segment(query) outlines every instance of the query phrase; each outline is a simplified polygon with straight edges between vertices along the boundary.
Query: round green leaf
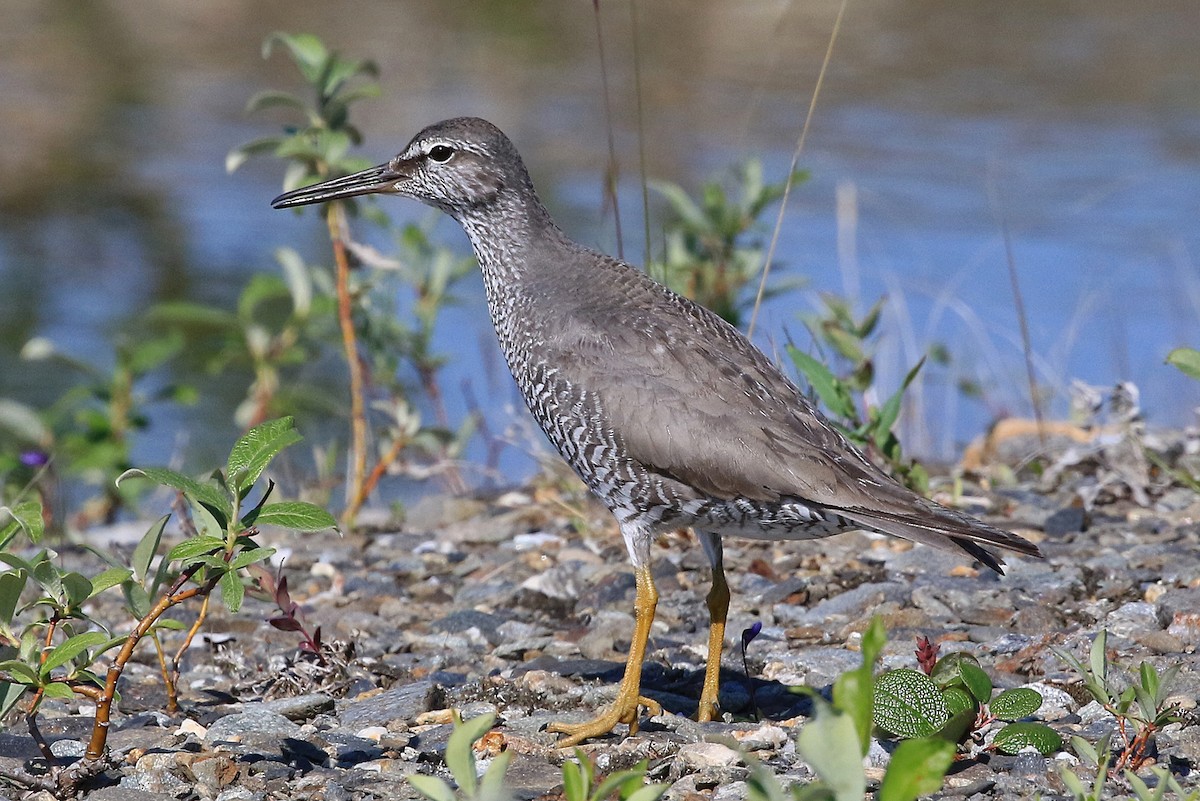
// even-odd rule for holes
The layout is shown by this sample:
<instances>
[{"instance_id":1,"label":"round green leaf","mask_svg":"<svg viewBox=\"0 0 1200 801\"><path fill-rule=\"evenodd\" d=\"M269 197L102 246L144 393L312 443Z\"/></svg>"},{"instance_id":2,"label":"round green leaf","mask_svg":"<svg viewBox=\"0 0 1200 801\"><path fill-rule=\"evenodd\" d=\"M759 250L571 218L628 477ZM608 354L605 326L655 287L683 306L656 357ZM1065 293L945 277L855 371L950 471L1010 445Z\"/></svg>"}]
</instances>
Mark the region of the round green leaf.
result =
<instances>
[{"instance_id":1,"label":"round green leaf","mask_svg":"<svg viewBox=\"0 0 1200 801\"><path fill-rule=\"evenodd\" d=\"M1053 730L1041 723L1011 723L1000 730L994 738L993 745L1002 753L1015 754L1024 748L1031 746L1044 755L1061 750L1063 745L1061 737Z\"/></svg>"},{"instance_id":2,"label":"round green leaf","mask_svg":"<svg viewBox=\"0 0 1200 801\"><path fill-rule=\"evenodd\" d=\"M877 726L895 735L906 738L924 737L938 731L951 716L944 699L942 692L925 674L909 669L897 669L882 674L876 682L874 692L874 720Z\"/></svg>"},{"instance_id":3,"label":"round green leaf","mask_svg":"<svg viewBox=\"0 0 1200 801\"><path fill-rule=\"evenodd\" d=\"M990 711L998 719L1009 721L1031 716L1039 709L1043 702L1043 698L1037 691L1027 688L1012 688L999 693L989 704Z\"/></svg>"},{"instance_id":4,"label":"round green leaf","mask_svg":"<svg viewBox=\"0 0 1200 801\"><path fill-rule=\"evenodd\" d=\"M959 652L947 655L938 661L931 672L930 677L938 686L945 688L956 685L963 686L979 703L985 703L991 698L992 686L990 679L980 666L978 660L970 654Z\"/></svg>"},{"instance_id":5,"label":"round green leaf","mask_svg":"<svg viewBox=\"0 0 1200 801\"><path fill-rule=\"evenodd\" d=\"M963 711L975 708L977 705L972 696L965 690L959 687L955 686L945 689L942 695L951 716Z\"/></svg>"}]
</instances>

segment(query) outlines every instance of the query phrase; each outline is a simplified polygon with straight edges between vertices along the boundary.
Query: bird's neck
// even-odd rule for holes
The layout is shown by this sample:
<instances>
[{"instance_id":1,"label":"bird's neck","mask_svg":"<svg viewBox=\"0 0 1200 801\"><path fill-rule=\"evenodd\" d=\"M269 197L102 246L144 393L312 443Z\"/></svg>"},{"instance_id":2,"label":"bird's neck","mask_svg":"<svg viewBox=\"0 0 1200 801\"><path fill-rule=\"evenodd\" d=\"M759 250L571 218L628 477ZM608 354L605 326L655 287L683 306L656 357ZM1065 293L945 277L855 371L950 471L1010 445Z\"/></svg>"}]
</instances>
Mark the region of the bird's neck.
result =
<instances>
[{"instance_id":1,"label":"bird's neck","mask_svg":"<svg viewBox=\"0 0 1200 801\"><path fill-rule=\"evenodd\" d=\"M525 281L530 270L542 261L535 256L539 249L563 240L564 236L535 195L501 193L493 202L473 208L457 216L470 241L483 273L489 294L505 289L514 290Z\"/></svg>"}]
</instances>

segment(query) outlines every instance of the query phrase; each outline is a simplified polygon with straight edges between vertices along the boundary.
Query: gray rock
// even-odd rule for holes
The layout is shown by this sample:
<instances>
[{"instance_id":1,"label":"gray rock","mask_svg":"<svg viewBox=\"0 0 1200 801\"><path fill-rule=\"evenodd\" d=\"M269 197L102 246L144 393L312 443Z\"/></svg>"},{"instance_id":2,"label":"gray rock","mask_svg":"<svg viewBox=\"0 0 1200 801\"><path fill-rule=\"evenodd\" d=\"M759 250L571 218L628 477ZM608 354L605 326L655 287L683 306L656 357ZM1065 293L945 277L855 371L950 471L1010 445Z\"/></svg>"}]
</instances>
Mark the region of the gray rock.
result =
<instances>
[{"instance_id":1,"label":"gray rock","mask_svg":"<svg viewBox=\"0 0 1200 801\"><path fill-rule=\"evenodd\" d=\"M499 634L499 629L505 618L471 609L464 609L455 611L439 619L433 621L430 625L435 631L453 633L464 633L473 628L478 630L490 644L495 645L501 641L503 636Z\"/></svg>"},{"instance_id":2,"label":"gray rock","mask_svg":"<svg viewBox=\"0 0 1200 801\"><path fill-rule=\"evenodd\" d=\"M192 788L191 784L183 780L177 772L178 768L177 754L172 753L149 753L139 758L133 770L120 781L119 789L127 791L140 791L150 794L161 794L168 797L177 798L189 793Z\"/></svg>"},{"instance_id":3,"label":"gray rock","mask_svg":"<svg viewBox=\"0 0 1200 801\"><path fill-rule=\"evenodd\" d=\"M251 739L257 740L298 736L299 726L280 713L265 708L259 704L246 705L242 712L224 716L211 724L208 728L206 739L209 743L224 741L242 742Z\"/></svg>"},{"instance_id":4,"label":"gray rock","mask_svg":"<svg viewBox=\"0 0 1200 801\"><path fill-rule=\"evenodd\" d=\"M1157 630L1161 628L1156 605L1145 602L1132 602L1123 605L1109 614L1106 619L1105 626L1111 634L1122 637L1129 637L1150 630Z\"/></svg>"},{"instance_id":5,"label":"gray rock","mask_svg":"<svg viewBox=\"0 0 1200 801\"><path fill-rule=\"evenodd\" d=\"M911 597L911 592L908 586L893 582L864 584L820 602L792 621L793 625L820 625L832 622L857 620L871 613L877 607L886 602L901 604L907 603Z\"/></svg>"},{"instance_id":6,"label":"gray rock","mask_svg":"<svg viewBox=\"0 0 1200 801\"><path fill-rule=\"evenodd\" d=\"M290 720L299 722L309 720L319 714L329 712L334 709L334 699L329 695L322 693L311 693L302 695L282 698L266 701L261 704L262 708L282 715Z\"/></svg>"},{"instance_id":7,"label":"gray rock","mask_svg":"<svg viewBox=\"0 0 1200 801\"><path fill-rule=\"evenodd\" d=\"M86 794L87 801L175 801L176 796L167 793L151 792L127 786L123 780L121 785L102 788Z\"/></svg>"},{"instance_id":8,"label":"gray rock","mask_svg":"<svg viewBox=\"0 0 1200 801\"><path fill-rule=\"evenodd\" d=\"M420 714L438 707L441 693L431 681L417 681L409 684L400 685L366 699L348 701L339 703L338 716L342 727L355 730L368 726L386 726L395 721L411 721Z\"/></svg>"}]
</instances>

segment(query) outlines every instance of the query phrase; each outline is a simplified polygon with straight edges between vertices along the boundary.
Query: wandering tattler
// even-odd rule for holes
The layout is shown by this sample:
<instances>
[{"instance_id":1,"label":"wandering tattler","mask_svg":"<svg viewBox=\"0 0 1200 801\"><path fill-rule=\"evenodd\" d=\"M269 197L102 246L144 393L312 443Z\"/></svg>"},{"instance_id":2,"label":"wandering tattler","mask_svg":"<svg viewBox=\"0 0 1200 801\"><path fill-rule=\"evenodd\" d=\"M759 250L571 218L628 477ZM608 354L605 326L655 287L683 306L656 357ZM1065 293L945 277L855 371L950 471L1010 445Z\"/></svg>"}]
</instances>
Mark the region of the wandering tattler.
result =
<instances>
[{"instance_id":1,"label":"wandering tattler","mask_svg":"<svg viewBox=\"0 0 1200 801\"><path fill-rule=\"evenodd\" d=\"M651 573L650 545L658 533L692 526L712 566L708 655L697 719L709 721L718 713L718 680L729 594L723 570L722 536L764 539L814 539L860 528L948 549L959 548L998 573L1003 562L986 545L1039 556L1033 543L913 493L877 468L814 408L814 404L738 331L710 311L660 285L630 265L576 244L555 224L538 197L516 148L498 128L479 118L455 118L427 127L386 164L278 196L271 205L283 208L373 193L402 195L435 206L456 219L466 231L482 270L489 310L507 363L535 419L566 461L616 517L636 573L635 628L616 701L587 723L551 725L565 747L609 732L620 722L636 730L641 705L657 714L660 705L640 695L641 670L658 596Z\"/></svg>"}]
</instances>

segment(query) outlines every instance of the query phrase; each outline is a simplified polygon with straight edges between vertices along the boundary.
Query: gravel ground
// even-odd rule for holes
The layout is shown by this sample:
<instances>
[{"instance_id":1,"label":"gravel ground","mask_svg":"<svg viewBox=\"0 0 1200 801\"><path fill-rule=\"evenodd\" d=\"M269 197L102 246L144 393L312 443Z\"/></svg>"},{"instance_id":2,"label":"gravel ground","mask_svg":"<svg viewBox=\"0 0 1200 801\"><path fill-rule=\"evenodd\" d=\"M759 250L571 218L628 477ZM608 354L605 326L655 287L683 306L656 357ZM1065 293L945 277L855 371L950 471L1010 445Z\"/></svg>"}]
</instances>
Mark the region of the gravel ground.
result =
<instances>
[{"instance_id":1,"label":"gravel ground","mask_svg":"<svg viewBox=\"0 0 1200 801\"><path fill-rule=\"evenodd\" d=\"M494 710L500 723L489 744L515 752L508 780L518 799L560 798L562 759L544 725L555 719L581 720L614 696L632 628L633 579L616 526L603 509L560 484L485 500L431 498L412 508L403 527L352 536L265 533L263 539L284 555L293 597L333 650L324 667L297 651L298 635L266 627L274 607L249 599L239 615L215 611L182 666L182 715L167 718L161 678L149 647L127 669L109 743L116 761L85 796L89 799L406 799L418 797L404 777L416 773L446 775L442 760L453 708L469 717ZM1040 544L1046 559L1012 559L1004 578L970 567L966 558L863 533L800 543L732 541L726 545L727 572L733 595L721 699L725 723L692 723L704 667L709 573L697 541L684 532L661 539L654 569L661 597L644 674L643 693L661 701L665 714L582 747L605 773L649 758L651 778L671 784L667 799L745 799L748 755L767 764L787 783L811 780L812 772L796 753L793 739L810 709L793 686L827 688L839 673L859 664L858 637L873 615L881 615L890 632L883 667L916 666L913 648L919 635L976 655L998 687L1033 686L1046 697L1038 716L1065 736L1076 732L1093 741L1115 725L1112 717L1085 699L1076 677L1050 650L1057 645L1082 656L1100 629L1108 629L1110 650L1119 664L1183 665L1171 692L1186 714L1157 737L1157 758L1189 786L1199 785L1200 732L1195 709L1200 687L1195 651L1200 641L1200 495L1175 486L1146 497L1097 486L1097 470L1057 475L1053 489L1026 482L992 494L967 486L965 507ZM1056 767L1075 757L987 754L955 764L941 798L989 799L1064 795ZM88 704L49 701L42 706L42 730L62 758L78 757L90 727ZM0 772L37 768L38 752L18 715L0 735ZM763 627L742 668L738 634L757 621ZM880 777L889 754L876 746L868 757L871 776ZM88 564L82 551L63 553L67 565ZM115 599L96 616L117 620Z\"/></svg>"}]
</instances>

